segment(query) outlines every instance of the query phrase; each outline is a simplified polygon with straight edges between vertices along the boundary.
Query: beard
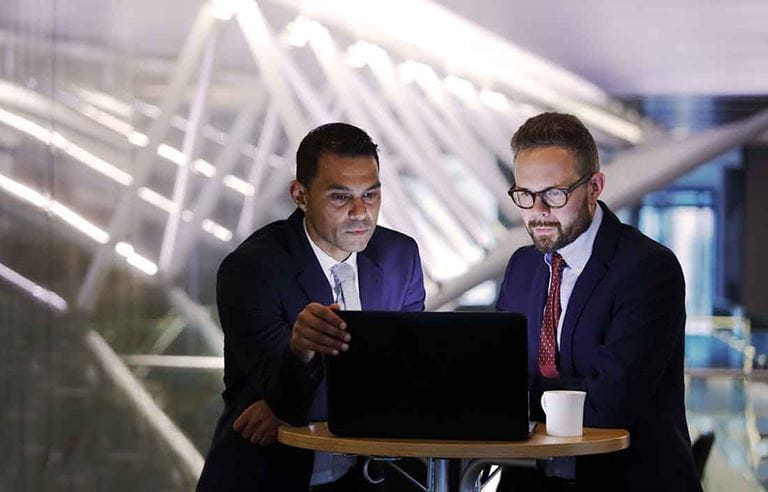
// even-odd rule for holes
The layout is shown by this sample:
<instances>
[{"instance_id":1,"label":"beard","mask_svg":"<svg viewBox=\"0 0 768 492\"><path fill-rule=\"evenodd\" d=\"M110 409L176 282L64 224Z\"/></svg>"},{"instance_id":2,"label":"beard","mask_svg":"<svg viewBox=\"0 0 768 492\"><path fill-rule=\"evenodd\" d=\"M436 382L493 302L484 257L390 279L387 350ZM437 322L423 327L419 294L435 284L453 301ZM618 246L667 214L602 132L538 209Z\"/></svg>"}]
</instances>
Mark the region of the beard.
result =
<instances>
[{"instance_id":1,"label":"beard","mask_svg":"<svg viewBox=\"0 0 768 492\"><path fill-rule=\"evenodd\" d=\"M590 213L588 201L585 199L575 218L571 223L564 226L558 221L531 220L526 224L526 228L537 250L543 253L549 253L560 249L571 243L583 233L589 226L593 218ZM533 227L551 227L555 229L555 234L551 236L538 237L534 235Z\"/></svg>"}]
</instances>

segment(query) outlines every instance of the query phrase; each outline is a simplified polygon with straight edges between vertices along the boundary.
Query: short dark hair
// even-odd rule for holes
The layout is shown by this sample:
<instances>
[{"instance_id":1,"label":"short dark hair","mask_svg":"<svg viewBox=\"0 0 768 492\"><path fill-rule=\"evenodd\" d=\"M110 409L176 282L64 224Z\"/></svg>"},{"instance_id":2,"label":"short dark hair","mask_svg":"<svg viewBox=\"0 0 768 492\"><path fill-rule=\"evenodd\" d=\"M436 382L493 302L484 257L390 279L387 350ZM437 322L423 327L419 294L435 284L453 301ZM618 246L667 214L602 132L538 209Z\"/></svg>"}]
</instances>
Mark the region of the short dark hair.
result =
<instances>
[{"instance_id":1,"label":"short dark hair","mask_svg":"<svg viewBox=\"0 0 768 492\"><path fill-rule=\"evenodd\" d=\"M329 153L346 157L373 156L379 166L378 147L366 132L359 128L349 124L340 122L335 122L322 125L310 131L301 142L298 148L296 156L296 180L307 188L313 178L317 175L318 163L321 156Z\"/></svg>"},{"instance_id":2,"label":"short dark hair","mask_svg":"<svg viewBox=\"0 0 768 492\"><path fill-rule=\"evenodd\" d=\"M558 146L571 151L576 158L578 170L581 176L594 173L599 171L599 160L597 146L590 132L578 118L574 115L552 112L546 112L530 118L515 132L511 140L511 145L515 159L521 150L538 147L551 146Z\"/></svg>"}]
</instances>

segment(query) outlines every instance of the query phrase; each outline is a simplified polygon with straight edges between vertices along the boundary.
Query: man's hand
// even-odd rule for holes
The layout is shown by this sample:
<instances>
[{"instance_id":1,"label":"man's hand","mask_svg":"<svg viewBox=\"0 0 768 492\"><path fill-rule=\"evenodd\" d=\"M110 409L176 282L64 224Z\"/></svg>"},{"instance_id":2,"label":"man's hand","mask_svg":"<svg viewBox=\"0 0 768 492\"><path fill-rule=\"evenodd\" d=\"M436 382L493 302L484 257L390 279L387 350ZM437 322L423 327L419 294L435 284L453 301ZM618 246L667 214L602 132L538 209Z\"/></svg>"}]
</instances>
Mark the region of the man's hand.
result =
<instances>
[{"instance_id":1,"label":"man's hand","mask_svg":"<svg viewBox=\"0 0 768 492\"><path fill-rule=\"evenodd\" d=\"M334 312L339 309L338 303L327 306L314 302L307 305L299 314L293 327L290 343L291 350L305 363L311 361L316 352L334 355L349 348L348 344L351 338L346 329L346 323Z\"/></svg>"},{"instance_id":2,"label":"man's hand","mask_svg":"<svg viewBox=\"0 0 768 492\"><path fill-rule=\"evenodd\" d=\"M274 414L264 400L260 400L245 409L242 413L235 421L232 428L244 438L254 444L265 446L273 443L276 439L278 426L284 424Z\"/></svg>"}]
</instances>

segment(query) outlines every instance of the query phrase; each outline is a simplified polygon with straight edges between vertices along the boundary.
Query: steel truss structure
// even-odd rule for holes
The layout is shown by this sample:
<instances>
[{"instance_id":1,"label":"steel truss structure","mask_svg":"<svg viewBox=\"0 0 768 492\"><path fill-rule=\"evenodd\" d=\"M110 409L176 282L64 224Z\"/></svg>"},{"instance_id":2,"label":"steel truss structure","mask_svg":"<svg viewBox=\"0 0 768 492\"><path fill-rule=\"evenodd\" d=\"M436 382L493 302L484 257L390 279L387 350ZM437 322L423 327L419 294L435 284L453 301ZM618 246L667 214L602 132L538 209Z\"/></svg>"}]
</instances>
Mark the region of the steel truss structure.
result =
<instances>
[{"instance_id":1,"label":"steel truss structure","mask_svg":"<svg viewBox=\"0 0 768 492\"><path fill-rule=\"evenodd\" d=\"M146 392L132 367L179 367L221 370L224 338L208 311L187 293L180 279L195 248L230 250L256 228L275 218L293 176L293 153L308 129L325 122L344 119L365 128L381 146L381 177L385 194L381 222L416 237L422 251L430 309L448 308L468 290L499 275L511 253L529 239L507 194L512 163L507 140L526 117L548 109L578 114L596 134L601 147L613 156L605 167L609 185L603 198L612 208L629 205L709 159L756 136L768 128L768 113L761 113L743 122L679 140L625 109L587 81L534 56L426 0L302 2L298 0L211 0L202 6L176 59L134 59L167 79L157 101L126 101L91 86L57 86L53 97L7 80L0 80L0 135L7 139L22 139L54 148L68 159L59 166L76 167L88 177L85 185L113 190L108 221L101 225L14 175L0 173L0 190L24 206L53 217L57 232L79 244L93 255L76 297L67 300L0 263L0 276L57 311L75 311L86 319L103 293L105 277L117 264L129 267L143 280L163 286L173 317L149 354L132 354L121 359L98 333L90 330L85 342L109 375L184 464L184 473L194 478L202 466L201 454ZM243 71L218 70L219 42L223 30L237 30L254 64ZM197 330L209 349L206 355L166 356L162 353L187 325ZM105 54L96 47L66 40L57 44L57 56L98 64ZM138 222L162 229L162 237L148 245L128 242L128 230ZM8 53L23 46L10 33L0 33L0 43ZM231 112L231 126L216 128L209 115ZM152 187L158 174L172 184L170 197ZM238 94L238 103L223 106L213 93ZM24 40L23 49L46 49L46 43ZM292 19L284 24L266 14L277 10ZM224 224L217 209L235 210ZM183 133L180 148L169 137L174 131ZM201 149L215 149L208 160Z\"/></svg>"}]
</instances>

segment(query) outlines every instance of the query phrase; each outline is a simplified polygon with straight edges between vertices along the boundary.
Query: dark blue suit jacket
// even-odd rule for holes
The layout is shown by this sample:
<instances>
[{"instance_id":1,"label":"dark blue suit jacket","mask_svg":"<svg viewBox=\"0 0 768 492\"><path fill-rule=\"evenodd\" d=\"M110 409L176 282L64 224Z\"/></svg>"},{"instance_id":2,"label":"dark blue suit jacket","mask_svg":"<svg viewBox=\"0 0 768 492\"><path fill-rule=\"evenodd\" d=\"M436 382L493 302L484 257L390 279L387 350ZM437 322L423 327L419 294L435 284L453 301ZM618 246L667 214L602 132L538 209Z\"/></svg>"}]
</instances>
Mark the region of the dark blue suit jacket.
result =
<instances>
[{"instance_id":1,"label":"dark blue suit jacket","mask_svg":"<svg viewBox=\"0 0 768 492\"><path fill-rule=\"evenodd\" d=\"M297 209L288 219L272 223L257 231L226 257L219 268L217 284L217 301L221 323L225 336L224 412L219 421L198 487L202 491L307 491L313 462L313 452L286 447L278 443L264 447L252 444L233 431L232 425L243 410L256 401L264 399L279 418L294 425L306 425L310 406L323 375L321 357L315 357L309 365L302 364L290 350L289 343L292 327L299 312L310 302L332 303L332 290L311 248L303 228L303 212ZM423 310L425 294L418 248L414 240L400 233L381 227L377 227L366 249L357 255L359 287L362 310Z\"/></svg>"},{"instance_id":2,"label":"dark blue suit jacket","mask_svg":"<svg viewBox=\"0 0 768 492\"><path fill-rule=\"evenodd\" d=\"M669 491L701 490L693 463L685 415L683 369L685 312L683 275L677 259L671 251L629 226L625 225L601 202L604 214L588 263L578 278L564 315L559 354L559 379L547 379L540 376L537 365L539 333L548 286L549 271L542 254L532 246L519 248L509 260L496 309L524 313L528 319L529 380L532 418L544 421L540 400L542 391L550 389L580 389L587 392L584 414L585 426L626 428L630 431L631 447L623 452L577 458L576 480L586 490Z\"/></svg>"}]
</instances>

